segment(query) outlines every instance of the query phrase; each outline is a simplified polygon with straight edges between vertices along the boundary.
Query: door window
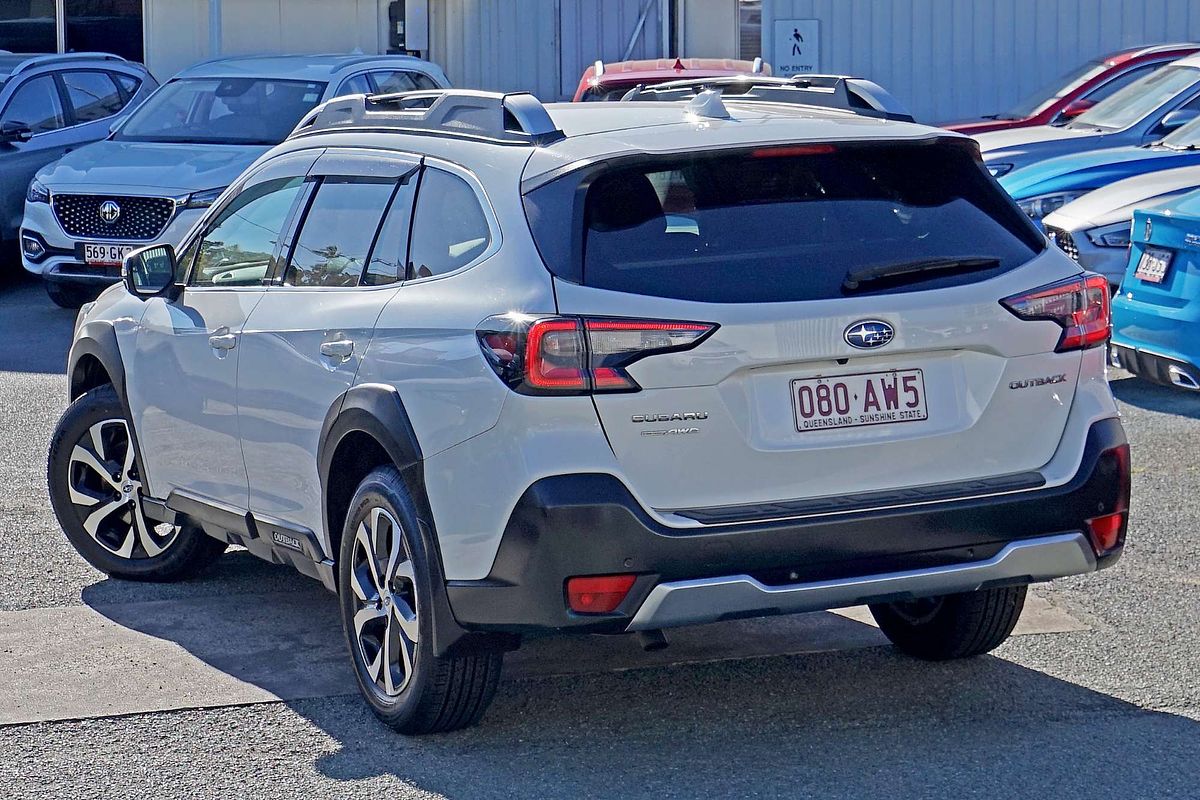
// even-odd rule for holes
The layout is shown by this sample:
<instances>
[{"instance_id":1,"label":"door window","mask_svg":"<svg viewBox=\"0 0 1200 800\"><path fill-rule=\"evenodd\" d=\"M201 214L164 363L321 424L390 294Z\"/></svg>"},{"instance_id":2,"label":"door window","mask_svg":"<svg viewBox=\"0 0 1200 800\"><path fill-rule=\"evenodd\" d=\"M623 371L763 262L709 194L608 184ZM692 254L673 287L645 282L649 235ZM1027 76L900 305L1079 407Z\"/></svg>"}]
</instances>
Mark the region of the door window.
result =
<instances>
[{"instance_id":1,"label":"door window","mask_svg":"<svg viewBox=\"0 0 1200 800\"><path fill-rule=\"evenodd\" d=\"M302 176L266 181L244 190L219 214L205 234L198 250L190 284L197 286L260 286L268 273L278 243L303 184Z\"/></svg>"},{"instance_id":2,"label":"door window","mask_svg":"<svg viewBox=\"0 0 1200 800\"><path fill-rule=\"evenodd\" d=\"M423 73L408 71L376 71L371 74L378 88L378 93L385 94L419 90L435 89L439 88L435 82Z\"/></svg>"},{"instance_id":3,"label":"door window","mask_svg":"<svg viewBox=\"0 0 1200 800\"><path fill-rule=\"evenodd\" d=\"M65 124L62 104L53 78L47 74L27 81L18 87L0 118L0 123L19 122L29 127L34 134L62 128Z\"/></svg>"},{"instance_id":4,"label":"door window","mask_svg":"<svg viewBox=\"0 0 1200 800\"><path fill-rule=\"evenodd\" d=\"M301 286L353 287L358 285L373 241L381 220L396 187L395 181L370 181L326 177L318 186L293 248L284 281L286 285Z\"/></svg>"},{"instance_id":5,"label":"door window","mask_svg":"<svg viewBox=\"0 0 1200 800\"><path fill-rule=\"evenodd\" d=\"M375 94L375 92L366 73L362 74L354 75L343 82L337 91L337 95L362 94L368 95Z\"/></svg>"},{"instance_id":6,"label":"door window","mask_svg":"<svg viewBox=\"0 0 1200 800\"><path fill-rule=\"evenodd\" d=\"M62 76L77 123L91 122L115 115L121 110L124 104L118 87L107 73L96 71L65 71Z\"/></svg>"},{"instance_id":7,"label":"door window","mask_svg":"<svg viewBox=\"0 0 1200 800\"><path fill-rule=\"evenodd\" d=\"M397 189L374 246L362 280L363 285L373 286L394 283L404 278L413 206L417 182L415 178L402 183Z\"/></svg>"},{"instance_id":8,"label":"door window","mask_svg":"<svg viewBox=\"0 0 1200 800\"><path fill-rule=\"evenodd\" d=\"M421 278L448 273L470 264L486 251L491 241L490 227L477 195L466 181L445 171L428 167L421 178L413 225L410 261L411 277Z\"/></svg>"}]
</instances>

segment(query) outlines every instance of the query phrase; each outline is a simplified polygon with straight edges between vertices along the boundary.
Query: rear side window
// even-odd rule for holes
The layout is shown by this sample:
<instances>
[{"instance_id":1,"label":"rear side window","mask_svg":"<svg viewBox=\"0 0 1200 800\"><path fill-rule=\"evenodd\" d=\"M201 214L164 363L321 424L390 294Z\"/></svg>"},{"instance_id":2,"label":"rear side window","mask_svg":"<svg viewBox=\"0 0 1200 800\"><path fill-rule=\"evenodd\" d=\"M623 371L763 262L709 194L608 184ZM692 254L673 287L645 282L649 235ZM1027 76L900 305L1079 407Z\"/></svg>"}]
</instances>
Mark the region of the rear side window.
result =
<instances>
[{"instance_id":1,"label":"rear side window","mask_svg":"<svg viewBox=\"0 0 1200 800\"><path fill-rule=\"evenodd\" d=\"M629 293L698 301L735 303L809 300L944 287L986 279L1023 264L1043 248L1042 237L982 169L969 145L946 140L940 143L794 146L649 160L558 179L526 195L526 210L542 257L555 275L577 283ZM943 260L996 260L994 267L930 272L849 290L842 288L848 274L869 267Z\"/></svg>"},{"instance_id":2,"label":"rear side window","mask_svg":"<svg viewBox=\"0 0 1200 800\"><path fill-rule=\"evenodd\" d=\"M385 94L418 90L428 90L438 88L437 84L423 73L410 71L379 71L372 73L380 94Z\"/></svg>"},{"instance_id":3,"label":"rear side window","mask_svg":"<svg viewBox=\"0 0 1200 800\"><path fill-rule=\"evenodd\" d=\"M142 82L137 78L121 73L115 73L114 77L128 96L131 98L136 94L140 87Z\"/></svg>"},{"instance_id":4,"label":"rear side window","mask_svg":"<svg viewBox=\"0 0 1200 800\"><path fill-rule=\"evenodd\" d=\"M367 261L367 256L385 210L396 188L394 180L373 182L325 178L317 189L292 250L284 281L286 285L300 286L357 287Z\"/></svg>"},{"instance_id":5,"label":"rear side window","mask_svg":"<svg viewBox=\"0 0 1200 800\"><path fill-rule=\"evenodd\" d=\"M108 73L97 71L66 71L61 74L77 123L91 122L115 115L121 110L124 104L120 91Z\"/></svg>"},{"instance_id":6,"label":"rear side window","mask_svg":"<svg viewBox=\"0 0 1200 800\"><path fill-rule=\"evenodd\" d=\"M466 181L445 171L428 167L421 178L412 228L410 256L411 278L423 278L447 273L468 265L484 253L491 241L490 227L476 193Z\"/></svg>"}]
</instances>

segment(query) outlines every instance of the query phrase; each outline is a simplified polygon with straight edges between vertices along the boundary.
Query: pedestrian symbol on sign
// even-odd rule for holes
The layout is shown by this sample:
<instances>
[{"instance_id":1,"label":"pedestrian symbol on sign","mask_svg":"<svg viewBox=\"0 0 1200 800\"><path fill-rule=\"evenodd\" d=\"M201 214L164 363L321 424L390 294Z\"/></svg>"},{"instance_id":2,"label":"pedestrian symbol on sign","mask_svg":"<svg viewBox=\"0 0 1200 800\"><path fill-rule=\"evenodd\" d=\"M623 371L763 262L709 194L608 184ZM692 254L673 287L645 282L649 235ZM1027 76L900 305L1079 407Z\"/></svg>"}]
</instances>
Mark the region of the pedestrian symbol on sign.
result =
<instances>
[{"instance_id":1,"label":"pedestrian symbol on sign","mask_svg":"<svg viewBox=\"0 0 1200 800\"><path fill-rule=\"evenodd\" d=\"M814 74L818 72L819 64L820 38L819 19L784 19L774 21L771 29L774 35L771 42L772 46L768 52L764 54L772 63L772 74L787 78L803 74Z\"/></svg>"}]
</instances>

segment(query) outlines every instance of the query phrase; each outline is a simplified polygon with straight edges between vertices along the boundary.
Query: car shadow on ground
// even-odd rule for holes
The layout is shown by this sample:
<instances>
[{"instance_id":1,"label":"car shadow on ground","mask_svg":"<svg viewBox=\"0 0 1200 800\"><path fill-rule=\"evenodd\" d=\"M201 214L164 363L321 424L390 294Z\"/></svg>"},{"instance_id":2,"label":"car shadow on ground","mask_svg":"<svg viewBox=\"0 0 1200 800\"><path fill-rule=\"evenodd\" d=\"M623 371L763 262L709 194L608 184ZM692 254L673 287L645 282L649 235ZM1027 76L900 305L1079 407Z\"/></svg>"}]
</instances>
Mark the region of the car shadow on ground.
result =
<instances>
[{"instance_id":1,"label":"car shadow on ground","mask_svg":"<svg viewBox=\"0 0 1200 800\"><path fill-rule=\"evenodd\" d=\"M39 280L9 276L0 281L0 318L3 322L4 335L0 340L0 372L62 373L65 368L76 311L58 307L48 297Z\"/></svg>"},{"instance_id":2,"label":"car shadow on ground","mask_svg":"<svg viewBox=\"0 0 1200 800\"><path fill-rule=\"evenodd\" d=\"M1195 419L1200 419L1200 392L1159 385L1135 376L1119 378L1114 376L1110 381L1110 386L1115 397L1120 401L1145 410Z\"/></svg>"},{"instance_id":3,"label":"car shadow on ground","mask_svg":"<svg viewBox=\"0 0 1200 800\"><path fill-rule=\"evenodd\" d=\"M1160 797L1188 795L1195 787L1187 764L1200 763L1200 722L1148 709L993 656L940 664L918 662L886 646L875 628L828 613L726 623L679 632L681 645L644 655L627 636L537 640L511 655L495 703L479 727L456 733L410 739L394 734L377 722L356 696L332 594L298 575L285 592L181 598L164 604L136 602L110 579L83 590L85 604L119 626L180 646L205 669L283 698L287 706L330 738L325 754L314 754L314 770L353 793L357 782L392 775L415 787L453 797L948 796ZM1131 741L1143 755L1131 764L1123 753ZM258 747L254 731L245 731L246 740L230 747Z\"/></svg>"}]
</instances>

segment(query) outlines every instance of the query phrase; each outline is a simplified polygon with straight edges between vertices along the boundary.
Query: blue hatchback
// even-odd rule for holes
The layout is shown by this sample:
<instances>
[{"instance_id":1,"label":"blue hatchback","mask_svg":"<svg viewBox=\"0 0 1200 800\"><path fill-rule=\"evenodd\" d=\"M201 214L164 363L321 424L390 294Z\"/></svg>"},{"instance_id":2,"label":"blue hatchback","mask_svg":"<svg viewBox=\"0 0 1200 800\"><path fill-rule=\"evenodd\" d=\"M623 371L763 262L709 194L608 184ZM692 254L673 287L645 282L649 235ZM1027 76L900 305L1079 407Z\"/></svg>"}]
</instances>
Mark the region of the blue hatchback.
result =
<instances>
[{"instance_id":1,"label":"blue hatchback","mask_svg":"<svg viewBox=\"0 0 1200 800\"><path fill-rule=\"evenodd\" d=\"M1127 178L1179 167L1200 166L1200 117L1161 140L1144 145L1102 149L1048 159L1012 172L999 180L1001 184L1033 220L1038 221L1059 208L1089 192Z\"/></svg>"},{"instance_id":2,"label":"blue hatchback","mask_svg":"<svg viewBox=\"0 0 1200 800\"><path fill-rule=\"evenodd\" d=\"M1129 266L1112 308L1113 331L1110 353L1112 363L1148 380L1195 391L1200 390L1200 190L1165 204L1135 213Z\"/></svg>"}]
</instances>

